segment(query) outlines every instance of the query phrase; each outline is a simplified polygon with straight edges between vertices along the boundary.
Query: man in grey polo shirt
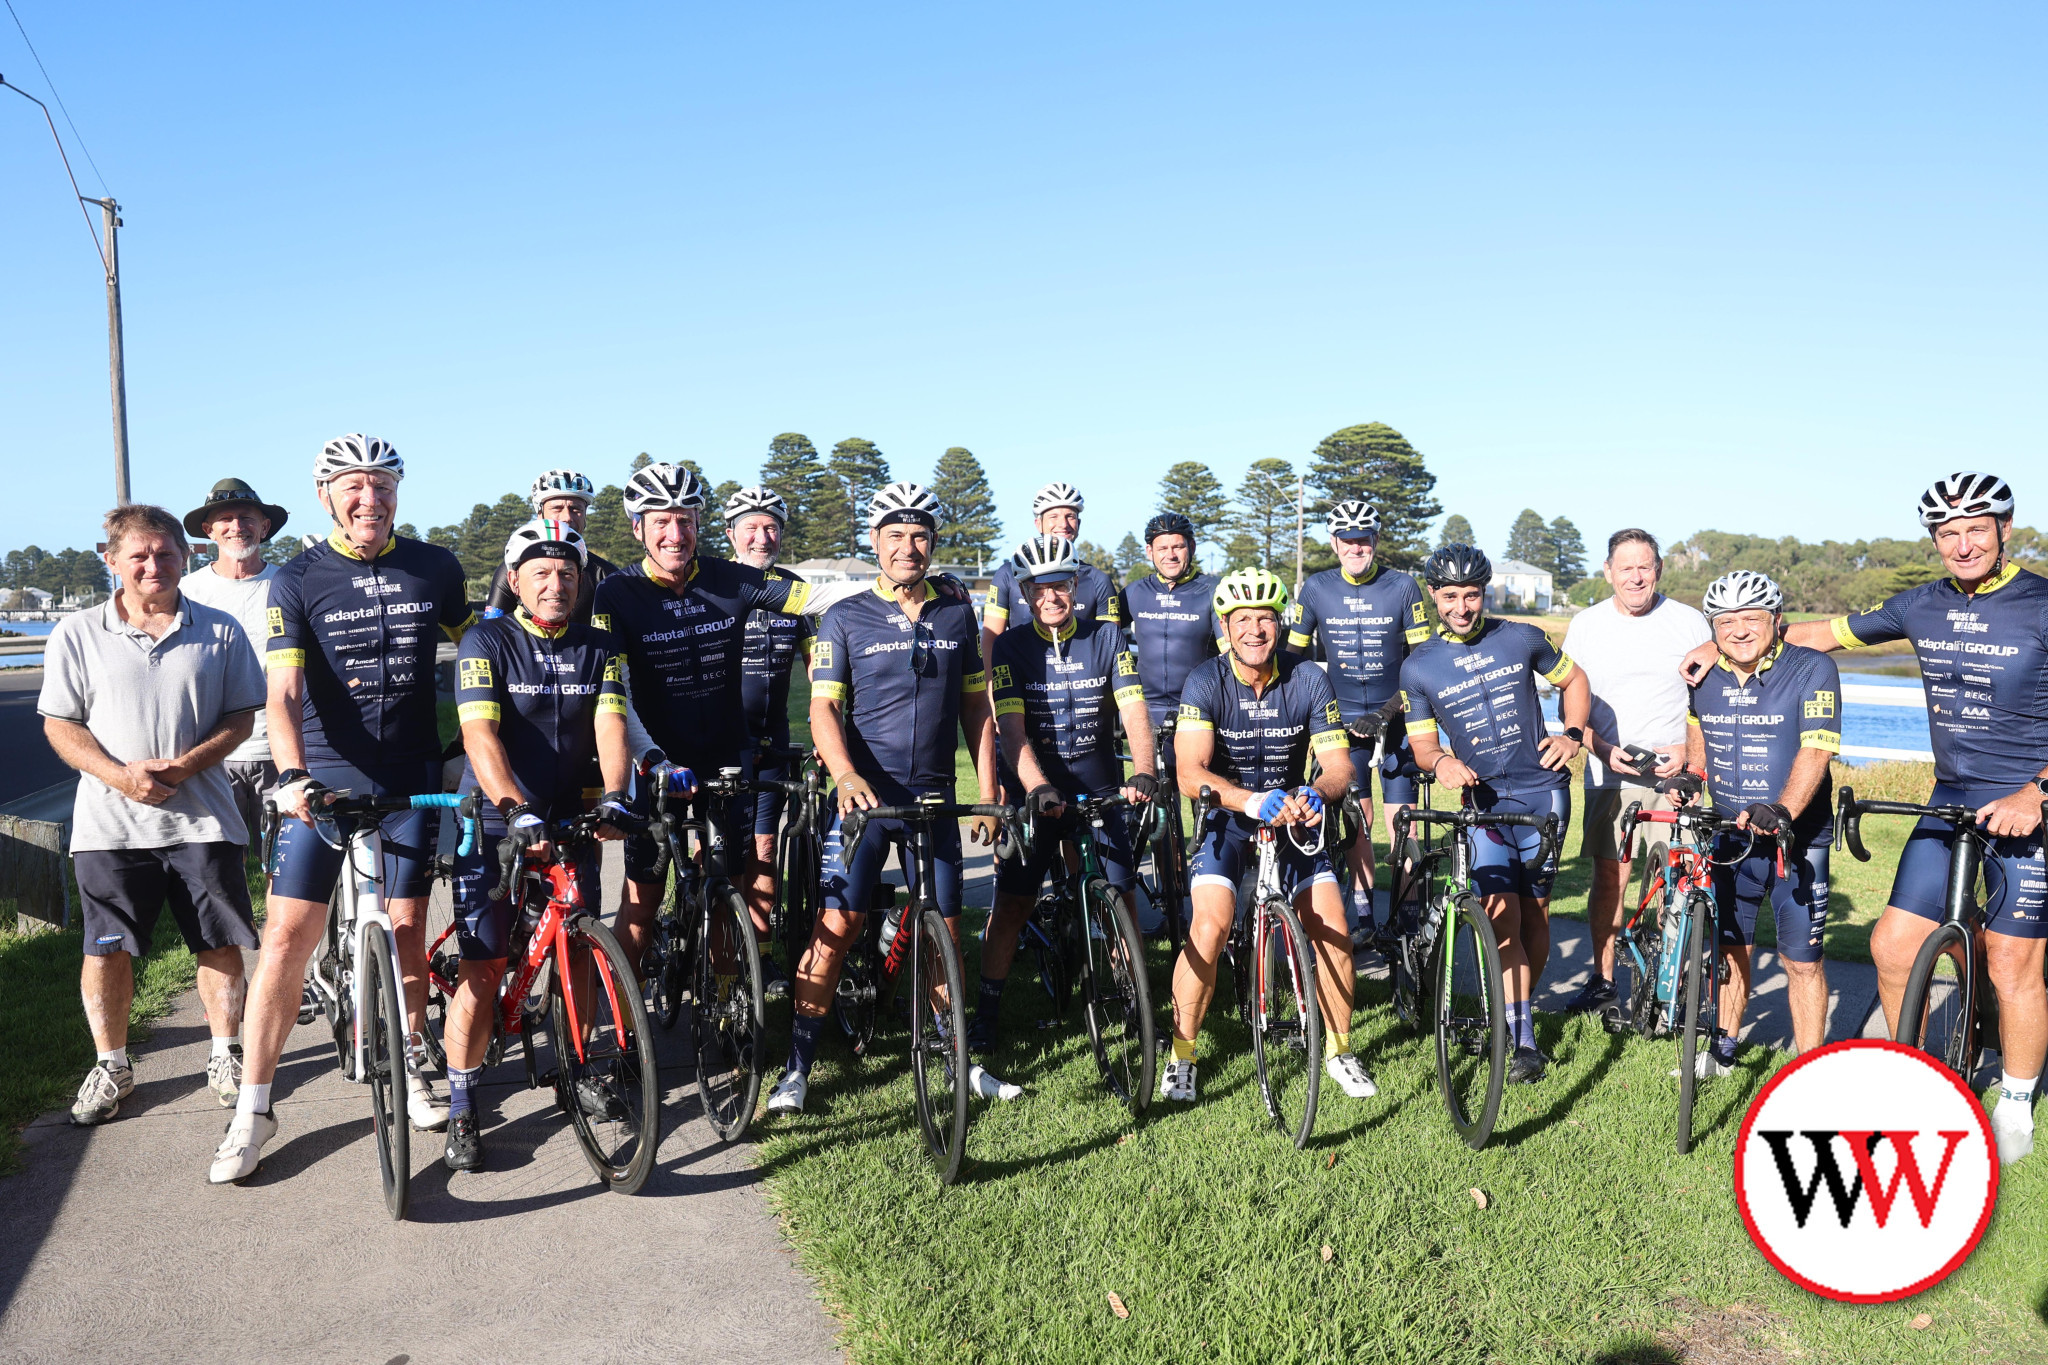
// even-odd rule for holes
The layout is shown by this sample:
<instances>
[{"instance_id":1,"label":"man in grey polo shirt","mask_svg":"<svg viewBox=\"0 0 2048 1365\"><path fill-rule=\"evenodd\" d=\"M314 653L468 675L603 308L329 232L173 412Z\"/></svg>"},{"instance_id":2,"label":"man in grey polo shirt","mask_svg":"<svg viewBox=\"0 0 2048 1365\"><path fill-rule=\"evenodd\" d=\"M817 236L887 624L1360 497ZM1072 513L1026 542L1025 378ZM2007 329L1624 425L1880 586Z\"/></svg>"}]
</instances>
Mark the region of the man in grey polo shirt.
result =
<instances>
[{"instance_id":1,"label":"man in grey polo shirt","mask_svg":"<svg viewBox=\"0 0 2048 1365\"><path fill-rule=\"evenodd\" d=\"M179 522L161 508L135 503L108 513L106 561L121 581L107 605L66 617L49 636L39 709L52 749L80 773L70 846L84 910L83 1004L99 1055L72 1108L73 1122L88 1126L113 1118L136 1083L126 1047L135 958L148 950L165 901L198 961L198 986L214 1039L207 1082L224 1108L235 1103L239 1087L239 1035L244 991L242 949L258 945L243 864L249 836L221 763L249 734L268 692L253 650L234 617L185 597L178 586L189 547Z\"/></svg>"},{"instance_id":2,"label":"man in grey polo shirt","mask_svg":"<svg viewBox=\"0 0 2048 1365\"><path fill-rule=\"evenodd\" d=\"M287 509L263 502L250 485L237 477L217 481L204 503L186 515L182 523L188 536L213 542L219 551L216 561L183 578L179 587L187 598L234 615L258 659L267 635L266 611L271 583L279 568L263 559L262 546L285 525ZM223 765L253 846L261 826L263 797L275 785L276 769L270 750L265 714L258 711L250 737L229 754Z\"/></svg>"}]
</instances>

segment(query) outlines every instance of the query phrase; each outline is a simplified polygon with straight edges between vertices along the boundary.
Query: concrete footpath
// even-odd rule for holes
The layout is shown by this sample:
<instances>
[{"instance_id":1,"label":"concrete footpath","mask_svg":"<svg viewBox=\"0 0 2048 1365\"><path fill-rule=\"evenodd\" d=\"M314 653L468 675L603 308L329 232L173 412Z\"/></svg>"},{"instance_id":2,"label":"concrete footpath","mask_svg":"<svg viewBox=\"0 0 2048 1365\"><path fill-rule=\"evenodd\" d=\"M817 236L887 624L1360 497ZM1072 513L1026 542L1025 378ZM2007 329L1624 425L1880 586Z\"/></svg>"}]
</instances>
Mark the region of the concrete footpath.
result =
<instances>
[{"instance_id":1,"label":"concrete footpath","mask_svg":"<svg viewBox=\"0 0 2048 1365\"><path fill-rule=\"evenodd\" d=\"M115 1122L87 1131L49 1114L25 1131L24 1169L0 1184L0 1361L300 1362L639 1361L803 1362L837 1360L836 1328L793 1258L764 1199L751 1147L723 1147L700 1117L685 1023L660 1035L666 1132L650 1182L631 1198L601 1191L549 1091L527 1091L517 1059L487 1075L488 1172L451 1178L436 1134L413 1134L413 1182L408 1222L392 1222L383 1206L366 1089L341 1080L324 1022L296 1029L277 1079L280 1130L256 1176L240 1187L209 1187L204 1173L229 1117L202 1083L209 1042L196 995L188 995L139 1052L138 1087Z\"/></svg>"}]
</instances>

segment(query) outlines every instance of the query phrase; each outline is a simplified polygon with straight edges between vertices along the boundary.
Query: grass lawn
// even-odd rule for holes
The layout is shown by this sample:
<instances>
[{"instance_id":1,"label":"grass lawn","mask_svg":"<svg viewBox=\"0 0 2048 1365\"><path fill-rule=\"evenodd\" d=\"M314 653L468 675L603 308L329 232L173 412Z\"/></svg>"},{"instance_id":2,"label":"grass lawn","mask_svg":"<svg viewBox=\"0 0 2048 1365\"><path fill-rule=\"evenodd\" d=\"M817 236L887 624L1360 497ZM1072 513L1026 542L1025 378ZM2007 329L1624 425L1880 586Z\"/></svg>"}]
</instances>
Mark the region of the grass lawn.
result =
<instances>
[{"instance_id":1,"label":"grass lawn","mask_svg":"<svg viewBox=\"0 0 2048 1365\"><path fill-rule=\"evenodd\" d=\"M857 1361L1102 1360L1646 1361L1787 1358L1848 1361L2048 1360L2039 1228L2048 1207L2048 1160L2008 1171L1995 1224L1972 1261L1943 1285L1906 1303L1874 1307L1835 1305L1789 1285L1757 1255L1739 1224L1730 1181L1733 1139L1749 1100L1784 1058L1752 1048L1735 1076L1708 1087L1695 1120L1706 1132L1686 1158L1672 1154L1675 1045L1612 1039L1588 1020L1539 1015L1538 1032L1557 1063L1546 1083L1509 1091L1492 1145L1475 1154L1454 1139L1442 1110L1429 1043L1394 1024L1382 989L1365 987L1353 1037L1381 1086L1377 1099L1355 1103L1328 1089L1313 1146L1298 1153L1263 1121L1245 1029L1222 1003L1204 1028L1201 1104L1161 1107L1139 1125L1101 1090L1076 1016L1043 1030L1026 991L1005 1001L1009 1046L990 1060L995 1070L1027 1085L1024 1101L978 1108L962 1184L941 1191L920 1151L899 1028L868 1062L857 1062L828 1034L804 1117L756 1124L768 1191L802 1260L842 1322ZM1858 956L1883 901L1896 848L1873 841L1871 865L1841 857L1830 952ZM1919 774L1860 769L1855 782L1925 790ZM1559 909L1583 911L1585 871L1569 864ZM1164 953L1154 955L1155 1000L1164 1000ZM783 1005L770 1023L778 1041L789 1017Z\"/></svg>"}]
</instances>

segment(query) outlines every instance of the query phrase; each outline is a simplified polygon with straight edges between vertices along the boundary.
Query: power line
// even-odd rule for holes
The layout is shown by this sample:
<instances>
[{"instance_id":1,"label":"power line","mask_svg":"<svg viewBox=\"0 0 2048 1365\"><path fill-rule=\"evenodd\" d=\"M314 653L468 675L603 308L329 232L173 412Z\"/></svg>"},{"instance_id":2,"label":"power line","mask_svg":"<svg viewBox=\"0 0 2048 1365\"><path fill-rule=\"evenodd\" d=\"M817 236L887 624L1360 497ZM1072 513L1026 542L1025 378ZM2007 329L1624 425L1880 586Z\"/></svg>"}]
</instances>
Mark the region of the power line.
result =
<instances>
[{"instance_id":1,"label":"power line","mask_svg":"<svg viewBox=\"0 0 2048 1365\"><path fill-rule=\"evenodd\" d=\"M61 111L65 113L67 124L71 129L95 175L104 196L109 194L104 180L70 114L39 56L10 0L3 0L23 38Z\"/></svg>"}]
</instances>

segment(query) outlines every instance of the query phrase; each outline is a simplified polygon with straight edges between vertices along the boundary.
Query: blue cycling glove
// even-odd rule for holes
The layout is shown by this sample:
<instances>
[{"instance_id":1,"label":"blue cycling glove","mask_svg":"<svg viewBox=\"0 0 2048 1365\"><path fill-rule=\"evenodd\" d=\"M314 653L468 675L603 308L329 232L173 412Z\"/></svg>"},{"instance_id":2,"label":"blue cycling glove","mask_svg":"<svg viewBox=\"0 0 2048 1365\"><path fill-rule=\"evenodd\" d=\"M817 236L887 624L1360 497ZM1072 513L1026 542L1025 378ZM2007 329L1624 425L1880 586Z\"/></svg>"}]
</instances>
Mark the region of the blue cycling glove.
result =
<instances>
[{"instance_id":1,"label":"blue cycling glove","mask_svg":"<svg viewBox=\"0 0 2048 1365\"><path fill-rule=\"evenodd\" d=\"M1322 814L1324 810L1324 802L1319 793L1312 786L1304 786L1297 789L1296 794L1300 796L1306 804L1310 813L1316 815Z\"/></svg>"},{"instance_id":2,"label":"blue cycling glove","mask_svg":"<svg viewBox=\"0 0 2048 1365\"><path fill-rule=\"evenodd\" d=\"M1281 813L1287 799L1287 794L1284 790L1274 789L1266 792L1261 798L1253 811L1254 817L1263 822L1271 822Z\"/></svg>"}]
</instances>

